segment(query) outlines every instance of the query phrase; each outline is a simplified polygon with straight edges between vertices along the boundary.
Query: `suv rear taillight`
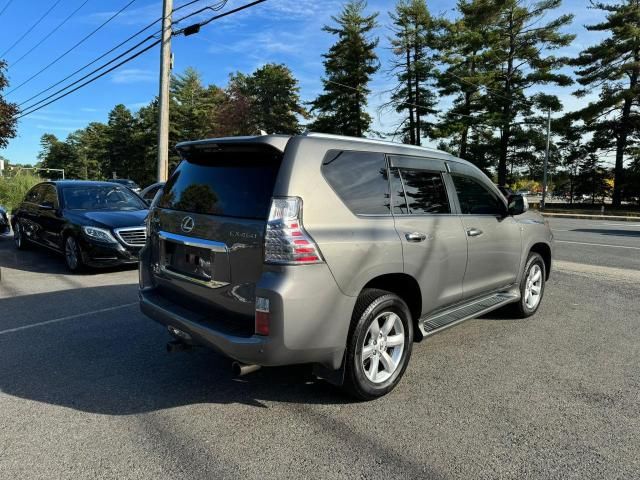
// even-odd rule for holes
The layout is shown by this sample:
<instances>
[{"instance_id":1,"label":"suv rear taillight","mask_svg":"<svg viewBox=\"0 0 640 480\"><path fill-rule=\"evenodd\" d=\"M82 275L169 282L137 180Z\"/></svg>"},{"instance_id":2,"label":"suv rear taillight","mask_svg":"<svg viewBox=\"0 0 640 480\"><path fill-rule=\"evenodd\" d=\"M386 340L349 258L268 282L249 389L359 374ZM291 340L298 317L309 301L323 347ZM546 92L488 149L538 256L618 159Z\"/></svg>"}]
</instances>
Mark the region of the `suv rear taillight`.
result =
<instances>
[{"instance_id":1,"label":"suv rear taillight","mask_svg":"<svg viewBox=\"0 0 640 480\"><path fill-rule=\"evenodd\" d=\"M281 197L272 199L265 237L265 262L279 264L310 264L324 262L316 244L303 228L302 221L302 200L297 197Z\"/></svg>"}]
</instances>

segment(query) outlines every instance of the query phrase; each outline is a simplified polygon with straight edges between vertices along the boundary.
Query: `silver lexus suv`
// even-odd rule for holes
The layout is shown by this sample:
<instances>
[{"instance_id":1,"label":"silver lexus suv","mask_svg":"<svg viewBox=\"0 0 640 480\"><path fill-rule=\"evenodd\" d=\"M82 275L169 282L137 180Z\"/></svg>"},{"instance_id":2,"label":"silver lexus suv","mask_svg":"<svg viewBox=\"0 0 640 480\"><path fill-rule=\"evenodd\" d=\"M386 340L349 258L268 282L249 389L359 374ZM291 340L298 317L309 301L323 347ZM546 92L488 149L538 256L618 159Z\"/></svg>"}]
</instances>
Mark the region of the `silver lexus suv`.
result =
<instances>
[{"instance_id":1,"label":"silver lexus suv","mask_svg":"<svg viewBox=\"0 0 640 480\"><path fill-rule=\"evenodd\" d=\"M553 237L548 225L515 194L508 201L481 171L467 162L439 151L381 141L319 134L293 136L271 135L214 139L182 143L177 148L183 160L168 181L161 196L157 198L148 219L148 242L140 257L140 303L143 313L164 325L175 338L167 347L178 350L193 345L210 347L234 360L235 373L244 374L266 365L313 364L316 376L343 386L356 397L370 399L384 395L397 385L409 362L413 344L450 326L502 307L511 308L513 317L529 317L539 308L551 267Z\"/></svg>"}]
</instances>

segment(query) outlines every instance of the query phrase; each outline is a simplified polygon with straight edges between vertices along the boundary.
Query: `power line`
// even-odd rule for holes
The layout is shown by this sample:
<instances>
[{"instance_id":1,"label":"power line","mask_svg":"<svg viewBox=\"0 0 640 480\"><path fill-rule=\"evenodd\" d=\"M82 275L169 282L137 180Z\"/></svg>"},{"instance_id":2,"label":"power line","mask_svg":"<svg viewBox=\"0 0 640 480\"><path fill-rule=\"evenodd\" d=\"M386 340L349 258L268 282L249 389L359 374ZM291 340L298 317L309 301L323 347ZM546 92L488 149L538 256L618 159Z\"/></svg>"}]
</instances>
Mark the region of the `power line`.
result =
<instances>
[{"instance_id":1,"label":"power line","mask_svg":"<svg viewBox=\"0 0 640 480\"><path fill-rule=\"evenodd\" d=\"M110 54L133 39L152 27L164 18L160 17L127 38L109 50L105 52L90 62L79 68L62 79L18 104L19 107L25 104L47 92L71 78ZM178 11L202 0L193 0L175 9L174 12Z\"/></svg>"},{"instance_id":2,"label":"power line","mask_svg":"<svg viewBox=\"0 0 640 480\"><path fill-rule=\"evenodd\" d=\"M172 25L177 24L189 18L194 16L207 10L218 11L225 7L229 0L220 0L218 3L207 6L192 12L176 20L172 21ZM178 9L174 9L175 13Z\"/></svg>"},{"instance_id":3,"label":"power line","mask_svg":"<svg viewBox=\"0 0 640 480\"><path fill-rule=\"evenodd\" d=\"M109 18L95 29L54 60L23 82L6 93L7 96L33 80L79 46L100 30L125 10L137 0L130 0L127 4Z\"/></svg>"},{"instance_id":4,"label":"power line","mask_svg":"<svg viewBox=\"0 0 640 480\"><path fill-rule=\"evenodd\" d=\"M43 104L36 107L40 102L29 107L20 112L16 119L18 119L35 112L63 98L106 75L123 65L131 61L160 43L162 40L157 40L141 50L96 76L78 85L74 88L54 98ZM242 6L211 18L196 25L206 25L217 19L224 17L263 2L267 0L259 0ZM65 90L89 77L92 74L87 74L77 81L61 90ZM183 34L188 27L172 33L174 35ZM103 69L104 65L93 72ZM139 43L143 43L149 40L149 38ZM138 47L132 47L130 51Z\"/></svg>"},{"instance_id":5,"label":"power line","mask_svg":"<svg viewBox=\"0 0 640 480\"><path fill-rule=\"evenodd\" d=\"M214 16L207 20L202 22L197 23L174 32L174 35L184 33L189 35L198 32L200 28L214 21L232 14L246 9L254 6L258 4L263 3L268 0L256 0L256 1L249 3L228 11L224 13ZM210 6L202 10L212 9ZM181 21L185 19L184 18L179 20Z\"/></svg>"},{"instance_id":6,"label":"power line","mask_svg":"<svg viewBox=\"0 0 640 480\"><path fill-rule=\"evenodd\" d=\"M95 77L79 85L73 89L54 99L36 108L26 112L21 112L15 119L19 119L43 108L67 96L81 88L95 81L104 76L123 65L131 61L152 48L160 43L161 43L160 39L156 41L146 47L142 50L131 56Z\"/></svg>"},{"instance_id":7,"label":"power line","mask_svg":"<svg viewBox=\"0 0 640 480\"><path fill-rule=\"evenodd\" d=\"M2 9L1 11L0 9L0 16L6 11L8 7L12 4L13 0L8 0L8 1Z\"/></svg>"},{"instance_id":8,"label":"power line","mask_svg":"<svg viewBox=\"0 0 640 480\"><path fill-rule=\"evenodd\" d=\"M83 7L91 0L84 0L84 2L78 7L60 23L29 50L16 60L12 62L10 62L10 66L13 67L32 52L43 43L52 35L64 25L68 21Z\"/></svg>"},{"instance_id":9,"label":"power line","mask_svg":"<svg viewBox=\"0 0 640 480\"><path fill-rule=\"evenodd\" d=\"M0 57L4 57L10 51L19 43L36 27L45 19L48 15L62 0L57 0L31 27L30 27L30 28L9 47L2 53L1 52Z\"/></svg>"},{"instance_id":10,"label":"power line","mask_svg":"<svg viewBox=\"0 0 640 480\"><path fill-rule=\"evenodd\" d=\"M141 41L136 44L117 56L88 73L79 79L56 91L44 98L22 109L22 111L30 110L36 106L41 104L51 98L81 82L85 79L105 68L133 51L148 41L154 38L154 35L149 35ZM27 102L23 102L21 105Z\"/></svg>"}]
</instances>

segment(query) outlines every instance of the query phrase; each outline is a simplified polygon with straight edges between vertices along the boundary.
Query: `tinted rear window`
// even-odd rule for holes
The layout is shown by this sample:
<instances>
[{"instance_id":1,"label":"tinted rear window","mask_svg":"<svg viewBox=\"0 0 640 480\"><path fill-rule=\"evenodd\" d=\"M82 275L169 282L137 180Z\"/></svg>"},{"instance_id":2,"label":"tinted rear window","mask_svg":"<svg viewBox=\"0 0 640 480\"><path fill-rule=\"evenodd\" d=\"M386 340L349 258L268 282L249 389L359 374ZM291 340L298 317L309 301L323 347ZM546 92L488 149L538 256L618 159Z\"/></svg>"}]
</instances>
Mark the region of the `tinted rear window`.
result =
<instances>
[{"instance_id":1,"label":"tinted rear window","mask_svg":"<svg viewBox=\"0 0 640 480\"><path fill-rule=\"evenodd\" d=\"M341 199L353 213L362 215L381 214L390 214L390 201L388 175L385 156L381 153L371 152L341 151L330 151L326 156L322 166L322 172L329 183Z\"/></svg>"},{"instance_id":2,"label":"tinted rear window","mask_svg":"<svg viewBox=\"0 0 640 480\"><path fill-rule=\"evenodd\" d=\"M440 172L432 172L415 169L400 169L409 210L410 214L447 214L451 212L445 186Z\"/></svg>"},{"instance_id":3,"label":"tinted rear window","mask_svg":"<svg viewBox=\"0 0 640 480\"><path fill-rule=\"evenodd\" d=\"M183 161L178 167L167 183L158 205L162 208L202 214L248 218L267 219L271 199L280 164L280 154L268 152L191 152L188 161Z\"/></svg>"}]
</instances>

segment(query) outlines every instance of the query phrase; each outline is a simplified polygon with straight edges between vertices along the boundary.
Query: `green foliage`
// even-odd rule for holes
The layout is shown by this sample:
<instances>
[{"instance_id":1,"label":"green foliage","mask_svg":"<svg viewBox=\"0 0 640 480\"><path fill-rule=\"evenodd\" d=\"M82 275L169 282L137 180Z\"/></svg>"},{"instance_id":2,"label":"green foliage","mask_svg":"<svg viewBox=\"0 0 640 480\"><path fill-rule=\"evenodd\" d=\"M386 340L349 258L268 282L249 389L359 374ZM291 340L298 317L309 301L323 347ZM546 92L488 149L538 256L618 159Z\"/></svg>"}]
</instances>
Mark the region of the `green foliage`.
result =
<instances>
[{"instance_id":1,"label":"green foliage","mask_svg":"<svg viewBox=\"0 0 640 480\"><path fill-rule=\"evenodd\" d=\"M528 89L533 86L552 84L563 86L571 85L572 79L559 71L567 63L567 59L554 56L550 52L561 47L569 45L576 36L561 33L561 29L572 21L572 15L560 15L543 24L544 19L560 6L562 0L542 0L533 4L525 4L517 0L502 0L496 3L497 14L488 34L489 42L486 55L488 70L485 74L487 78L486 89L491 101L486 103L489 123L499 129L500 135L498 167L498 183L502 185L506 182L507 169L513 138L513 123L520 116L530 116L533 102L528 96Z\"/></svg>"},{"instance_id":2,"label":"green foliage","mask_svg":"<svg viewBox=\"0 0 640 480\"><path fill-rule=\"evenodd\" d=\"M23 200L25 195L30 188L41 181L43 180L36 176L29 174L21 173L14 176L8 177L9 176L0 177L0 205L4 206L10 211L18 205Z\"/></svg>"},{"instance_id":3,"label":"green foliage","mask_svg":"<svg viewBox=\"0 0 640 480\"><path fill-rule=\"evenodd\" d=\"M441 138L449 138L449 145L452 152L486 170L497 159L498 149L493 147L497 145L492 129L488 125L487 103L492 100L486 93L485 87L491 80L491 73L494 67L489 50L493 25L499 15L499 10L492 0L459 0L457 6L459 17L454 21L448 22L444 21L444 31L440 38L440 47L438 58L441 69L438 73L437 84L441 96L454 96L451 108L445 112L435 129L434 136Z\"/></svg>"},{"instance_id":4,"label":"green foliage","mask_svg":"<svg viewBox=\"0 0 640 480\"><path fill-rule=\"evenodd\" d=\"M375 49L378 43L378 38L370 39L370 33L377 25L376 20L378 13L366 16L364 12L367 5L366 0L349 0L338 17L331 17L337 26L325 26L323 30L339 38L324 56L325 78L322 79L324 91L311 103L313 112L318 118L308 127L315 131L353 136L363 136L370 128L372 118L365 110L369 93L368 84L372 76L379 68L379 64Z\"/></svg>"},{"instance_id":5,"label":"green foliage","mask_svg":"<svg viewBox=\"0 0 640 480\"><path fill-rule=\"evenodd\" d=\"M0 59L0 148L4 148L8 145L8 141L16 136L16 127L17 121L16 116L19 111L18 106L14 103L6 102L1 93L9 84L8 80L5 73L7 63L4 60Z\"/></svg>"},{"instance_id":6,"label":"green foliage","mask_svg":"<svg viewBox=\"0 0 640 480\"><path fill-rule=\"evenodd\" d=\"M399 0L394 11L391 15L394 35L390 40L394 57L391 68L398 82L391 94L389 105L393 106L403 117L396 131L405 143L420 145L422 136L429 136L432 128L431 124L422 118L436 113L437 95L433 92L435 51L438 30L440 23L432 19L425 0Z\"/></svg>"},{"instance_id":7,"label":"green foliage","mask_svg":"<svg viewBox=\"0 0 640 480\"><path fill-rule=\"evenodd\" d=\"M621 203L625 184L624 173L624 156L630 153L632 135L640 129L640 113L637 108L640 101L640 2L636 0L620 0L616 3L593 3L591 7L607 15L603 22L587 26L590 31L606 32L610 35L596 45L586 48L572 63L579 68L576 71L578 83L584 87L574 93L580 98L595 88L600 88L599 98L570 117L584 121L588 131L593 132L593 140L595 148L604 149L614 147L616 154L613 205L618 207Z\"/></svg>"},{"instance_id":8,"label":"green foliage","mask_svg":"<svg viewBox=\"0 0 640 480\"><path fill-rule=\"evenodd\" d=\"M282 64L266 64L248 76L242 76L241 88L244 96L250 104L249 113L249 122L255 131L263 130L269 133L295 134L301 131L298 117L306 118L308 114L302 105L299 96L299 85L289 68Z\"/></svg>"},{"instance_id":9,"label":"green foliage","mask_svg":"<svg viewBox=\"0 0 640 480\"><path fill-rule=\"evenodd\" d=\"M174 168L180 160L174 147L179 142L216 136L256 134L259 128L279 133L296 133L300 131L298 118L307 116L300 102L298 82L285 65L267 64L249 75L239 73L232 76L226 89L211 85L205 87L198 72L191 69L173 77L171 88L170 129L170 168ZM158 107L155 100L134 114L123 104L116 105L109 114L107 124L95 122L82 129L72 133L63 141L51 134L41 136L40 167L64 169L67 178L89 179L121 178L129 178L144 186L153 182L156 176Z\"/></svg>"}]
</instances>

